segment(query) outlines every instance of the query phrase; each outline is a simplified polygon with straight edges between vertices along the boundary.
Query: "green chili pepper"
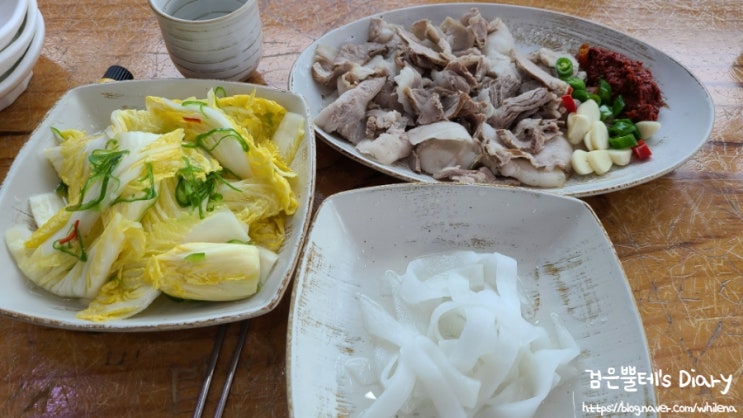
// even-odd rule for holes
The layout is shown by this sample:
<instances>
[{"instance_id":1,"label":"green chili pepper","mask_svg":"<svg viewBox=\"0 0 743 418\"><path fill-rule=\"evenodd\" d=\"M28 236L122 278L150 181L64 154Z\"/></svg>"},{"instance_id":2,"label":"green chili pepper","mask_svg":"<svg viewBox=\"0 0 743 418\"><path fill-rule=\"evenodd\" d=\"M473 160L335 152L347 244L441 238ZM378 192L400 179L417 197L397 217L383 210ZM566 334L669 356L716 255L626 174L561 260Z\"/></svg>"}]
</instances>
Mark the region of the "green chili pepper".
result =
<instances>
[{"instance_id":1,"label":"green chili pepper","mask_svg":"<svg viewBox=\"0 0 743 418\"><path fill-rule=\"evenodd\" d=\"M604 122L610 121L613 117L613 113L611 108L605 104L603 104L599 106L600 118L600 120Z\"/></svg>"},{"instance_id":2,"label":"green chili pepper","mask_svg":"<svg viewBox=\"0 0 743 418\"><path fill-rule=\"evenodd\" d=\"M582 102L586 102L589 98L589 93L584 89L580 89L582 90L574 90L572 94L572 97Z\"/></svg>"},{"instance_id":3,"label":"green chili pepper","mask_svg":"<svg viewBox=\"0 0 743 418\"><path fill-rule=\"evenodd\" d=\"M607 127L610 137L622 136L627 135L637 135L638 131L636 127L633 122L629 119L616 119L611 125Z\"/></svg>"},{"instance_id":4,"label":"green chili pepper","mask_svg":"<svg viewBox=\"0 0 743 418\"><path fill-rule=\"evenodd\" d=\"M573 91L580 90L585 90L586 88L585 82L581 79L577 77L571 76L572 77L568 77L565 81L573 88Z\"/></svg>"},{"instance_id":5,"label":"green chili pepper","mask_svg":"<svg viewBox=\"0 0 743 418\"><path fill-rule=\"evenodd\" d=\"M613 137L609 137L609 147L616 149L623 149L630 148L637 145L637 141L633 134L628 134L623 136Z\"/></svg>"},{"instance_id":6,"label":"green chili pepper","mask_svg":"<svg viewBox=\"0 0 743 418\"><path fill-rule=\"evenodd\" d=\"M625 107L625 102L622 96L618 95L614 100L613 104L612 105L612 111L615 117L619 116L624 109Z\"/></svg>"},{"instance_id":7,"label":"green chili pepper","mask_svg":"<svg viewBox=\"0 0 743 418\"><path fill-rule=\"evenodd\" d=\"M573 75L573 65L571 60L565 57L561 57L557 59L555 66L558 77L562 79L565 79Z\"/></svg>"},{"instance_id":8,"label":"green chili pepper","mask_svg":"<svg viewBox=\"0 0 743 418\"><path fill-rule=\"evenodd\" d=\"M612 89L610 84L606 80L600 79L598 87L598 94L602 101L602 103L608 103L611 101Z\"/></svg>"}]
</instances>

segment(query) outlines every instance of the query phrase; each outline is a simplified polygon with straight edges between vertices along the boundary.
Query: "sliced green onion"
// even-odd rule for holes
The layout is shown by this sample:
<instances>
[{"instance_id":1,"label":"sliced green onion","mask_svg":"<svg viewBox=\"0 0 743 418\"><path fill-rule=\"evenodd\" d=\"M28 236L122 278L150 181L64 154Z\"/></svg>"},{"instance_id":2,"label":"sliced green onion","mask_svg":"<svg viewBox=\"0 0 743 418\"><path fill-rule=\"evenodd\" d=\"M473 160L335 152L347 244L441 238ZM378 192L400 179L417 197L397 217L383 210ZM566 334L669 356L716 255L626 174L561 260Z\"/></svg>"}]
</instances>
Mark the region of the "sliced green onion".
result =
<instances>
[{"instance_id":1,"label":"sliced green onion","mask_svg":"<svg viewBox=\"0 0 743 418\"><path fill-rule=\"evenodd\" d=\"M86 181L81 192L80 203L76 205L67 206L67 211L74 211L85 210L96 207L104 199L108 189L108 185L111 180L118 181L118 179L113 176L113 172L122 159L129 152L125 150L118 150L118 144L116 140L112 140L107 142L105 149L99 149L93 150L88 158L91 165L91 175ZM91 187L100 181L100 190L98 196L90 200L86 201L87 194Z\"/></svg>"},{"instance_id":2,"label":"sliced green onion","mask_svg":"<svg viewBox=\"0 0 743 418\"><path fill-rule=\"evenodd\" d=\"M220 97L227 97L227 93L225 88L221 86L217 86L214 90L214 92L215 96Z\"/></svg>"},{"instance_id":3,"label":"sliced green onion","mask_svg":"<svg viewBox=\"0 0 743 418\"><path fill-rule=\"evenodd\" d=\"M153 171L151 163L146 163L146 167L147 171L143 177L138 179L141 183L147 181L148 185L143 191L142 195L137 196L137 195L127 198L118 197L113 203L114 204L123 202L127 203L137 201L144 201L153 199L158 196L155 188L155 184Z\"/></svg>"},{"instance_id":4,"label":"sliced green onion","mask_svg":"<svg viewBox=\"0 0 743 418\"><path fill-rule=\"evenodd\" d=\"M181 104L182 108L191 105L195 105L199 107L199 111L202 115L203 116L207 116L204 111L203 109L209 106L207 105L208 104L201 101L195 100L186 100L188 101L183 101Z\"/></svg>"},{"instance_id":5,"label":"sliced green onion","mask_svg":"<svg viewBox=\"0 0 743 418\"><path fill-rule=\"evenodd\" d=\"M223 198L221 194L215 192L218 182L228 184L222 177L221 172L212 172L208 173L203 181L196 177L196 173L203 171L198 167L193 167L187 160L187 166L180 170L178 174L178 180L175 190L175 198L178 204L182 207L190 207L198 209L200 218L205 218L205 212L212 211L215 207Z\"/></svg>"},{"instance_id":6,"label":"sliced green onion","mask_svg":"<svg viewBox=\"0 0 743 418\"><path fill-rule=\"evenodd\" d=\"M190 262L200 262L205 260L207 255L203 252L199 252L197 253L192 253L187 255L184 259L185 261Z\"/></svg>"},{"instance_id":7,"label":"sliced green onion","mask_svg":"<svg viewBox=\"0 0 743 418\"><path fill-rule=\"evenodd\" d=\"M75 220L68 235L60 239L53 242L52 246L54 249L73 256L83 262L87 261L87 255L80 231L79 230L79 220Z\"/></svg>"},{"instance_id":8,"label":"sliced green onion","mask_svg":"<svg viewBox=\"0 0 743 418\"><path fill-rule=\"evenodd\" d=\"M55 137L56 138L61 141L64 141L65 139L63 135L59 129L55 127L51 127L50 129Z\"/></svg>"},{"instance_id":9,"label":"sliced green onion","mask_svg":"<svg viewBox=\"0 0 743 418\"><path fill-rule=\"evenodd\" d=\"M68 196L69 189L68 185L63 182L60 182L55 189L55 192L57 196L64 200L66 200Z\"/></svg>"},{"instance_id":10,"label":"sliced green onion","mask_svg":"<svg viewBox=\"0 0 743 418\"><path fill-rule=\"evenodd\" d=\"M197 145L209 152L210 152L220 145L221 142L226 139L233 139L240 144L241 147L246 153L249 149L248 144L240 134L235 130L231 128L216 128L199 135L195 139ZM215 144L210 147L205 144L205 140L210 137L218 134L224 134L216 140Z\"/></svg>"}]
</instances>

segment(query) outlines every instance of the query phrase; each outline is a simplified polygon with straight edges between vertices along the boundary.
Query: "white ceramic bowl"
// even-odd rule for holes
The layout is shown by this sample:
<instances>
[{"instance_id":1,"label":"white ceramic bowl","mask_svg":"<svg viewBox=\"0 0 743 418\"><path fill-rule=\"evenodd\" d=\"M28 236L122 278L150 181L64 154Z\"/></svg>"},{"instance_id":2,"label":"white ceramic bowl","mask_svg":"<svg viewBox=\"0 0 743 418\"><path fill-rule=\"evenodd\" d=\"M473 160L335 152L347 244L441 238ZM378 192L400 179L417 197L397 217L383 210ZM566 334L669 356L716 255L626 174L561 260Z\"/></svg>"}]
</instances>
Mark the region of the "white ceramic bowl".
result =
<instances>
[{"instance_id":1,"label":"white ceramic bowl","mask_svg":"<svg viewBox=\"0 0 743 418\"><path fill-rule=\"evenodd\" d=\"M292 184L298 198L298 210L286 220L286 239L279 253L279 259L258 293L249 298L231 302L217 303L197 302L184 304L162 296L144 311L128 319L99 323L80 320L75 317L75 313L86 306L80 301L58 297L36 287L19 272L4 242L0 246L0 267L4 273L0 277L0 314L41 325L75 330L121 332L150 331L190 328L236 321L265 314L278 305L291 280L310 219L314 189L315 157L314 127L304 98L288 92L253 84L212 80L180 79L122 81L82 86L68 91L48 113L16 157L0 190L0 209L6 216L0 217L0 229L3 235L10 226L29 221L28 197L54 189L58 182L55 173L42 151L56 142L50 132L52 127L63 129L73 128L96 132L109 125L111 111L122 108L143 108L146 95L183 99L191 97L204 97L209 89L222 86L228 94L250 94L274 100L289 110L305 116L305 136L290 166L298 175L297 181Z\"/></svg>"},{"instance_id":2,"label":"white ceramic bowl","mask_svg":"<svg viewBox=\"0 0 743 418\"><path fill-rule=\"evenodd\" d=\"M17 36L26 15L29 4L29 0L4 0L0 2L0 14L3 18L0 22L0 51L3 51L7 45L11 43Z\"/></svg>"},{"instance_id":3,"label":"white ceramic bowl","mask_svg":"<svg viewBox=\"0 0 743 418\"><path fill-rule=\"evenodd\" d=\"M37 8L35 14L36 29L30 44L18 62L6 73L0 77L0 111L11 105L26 89L33 73L33 68L41 54L43 44L45 36L45 29L43 17Z\"/></svg>"},{"instance_id":4,"label":"white ceramic bowl","mask_svg":"<svg viewBox=\"0 0 743 418\"><path fill-rule=\"evenodd\" d=\"M623 269L610 240L595 214L587 204L580 200L526 189L437 183L409 183L347 191L330 196L319 207L307 238L295 281L288 329L287 368L290 416L301 417L357 416L370 402L363 388L351 378L347 366L356 359L371 357L375 347L362 323L358 294L364 294L387 306L390 296L385 271L404 272L407 265L417 257L459 249L500 253L516 259L521 288L531 304L532 320L536 322L548 321L551 313L556 313L582 350L576 365L577 375L552 391L535 417L572 417L581 402L605 405L622 402L638 405L655 405L652 384L635 392L591 387L590 375L583 370L605 370L630 365L644 371L651 370L648 349L641 320Z\"/></svg>"},{"instance_id":5,"label":"white ceramic bowl","mask_svg":"<svg viewBox=\"0 0 743 418\"><path fill-rule=\"evenodd\" d=\"M38 17L40 13L36 4L35 0L31 0L28 5L22 25L19 29L17 35L0 53L0 80L17 64L24 55L33 40L38 28Z\"/></svg>"}]
</instances>

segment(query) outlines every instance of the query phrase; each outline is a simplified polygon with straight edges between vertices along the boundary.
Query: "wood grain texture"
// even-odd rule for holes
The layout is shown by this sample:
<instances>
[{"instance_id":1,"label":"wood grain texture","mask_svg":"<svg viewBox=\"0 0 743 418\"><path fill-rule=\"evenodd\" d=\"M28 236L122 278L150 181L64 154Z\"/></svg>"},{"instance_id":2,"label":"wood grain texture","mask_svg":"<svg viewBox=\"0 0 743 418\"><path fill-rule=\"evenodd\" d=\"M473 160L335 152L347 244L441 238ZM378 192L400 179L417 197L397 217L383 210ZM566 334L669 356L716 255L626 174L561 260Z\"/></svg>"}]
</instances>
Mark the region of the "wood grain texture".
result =
<instances>
[{"instance_id":1,"label":"wood grain texture","mask_svg":"<svg viewBox=\"0 0 743 418\"><path fill-rule=\"evenodd\" d=\"M718 388L680 387L656 388L658 402L669 406L714 403L730 405L743 413L743 241L743 11L739 0L709 0L687 1L655 0L617 2L601 1L502 1L567 13L614 28L653 45L681 63L699 78L714 99L716 117L711 137L697 154L677 170L655 181L627 190L586 198L605 226L623 264L645 326L653 367L676 375L682 370L708 375L733 374L731 390L723 396ZM174 332L135 334L84 333L45 328L0 317L0 416L6 417L186 417L192 415L216 331L215 327ZM48 30L45 45L28 89L12 106L0 112L0 179L4 177L19 149L55 102L70 88L96 81L110 64L126 65L138 79L181 77L169 59L155 18L145 0L38 0ZM264 59L249 81L285 88L293 61L303 49L328 30L373 13L411 5L442 2L417 0L376 1L348 0L260 0L265 42ZM285 354L289 294L270 314L254 319L225 414L230 417L287 417ZM318 141L317 206L325 196L350 188L397 182L345 157ZM240 327L234 323L229 328L218 370L225 370ZM205 412L212 415L224 376L218 372ZM727 416L708 413L668 413L665 417Z\"/></svg>"}]
</instances>

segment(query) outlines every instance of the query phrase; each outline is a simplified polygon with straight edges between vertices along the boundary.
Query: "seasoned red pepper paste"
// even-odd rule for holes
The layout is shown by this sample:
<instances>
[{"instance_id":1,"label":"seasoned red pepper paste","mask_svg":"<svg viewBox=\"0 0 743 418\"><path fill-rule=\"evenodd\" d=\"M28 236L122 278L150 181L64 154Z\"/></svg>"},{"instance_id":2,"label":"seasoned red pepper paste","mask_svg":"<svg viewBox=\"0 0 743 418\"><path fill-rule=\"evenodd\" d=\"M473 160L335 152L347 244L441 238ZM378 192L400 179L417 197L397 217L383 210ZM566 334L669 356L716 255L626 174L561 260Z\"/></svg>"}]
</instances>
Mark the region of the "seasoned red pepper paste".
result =
<instances>
[{"instance_id":1,"label":"seasoned red pepper paste","mask_svg":"<svg viewBox=\"0 0 743 418\"><path fill-rule=\"evenodd\" d=\"M603 48L583 44L580 48L576 58L582 70L587 71L587 85L598 85L600 78L605 80L612 86L612 96L621 95L626 104L624 116L634 121L657 121L660 108L665 105L659 88L655 82L651 72L639 61L635 61L620 53Z\"/></svg>"}]
</instances>

